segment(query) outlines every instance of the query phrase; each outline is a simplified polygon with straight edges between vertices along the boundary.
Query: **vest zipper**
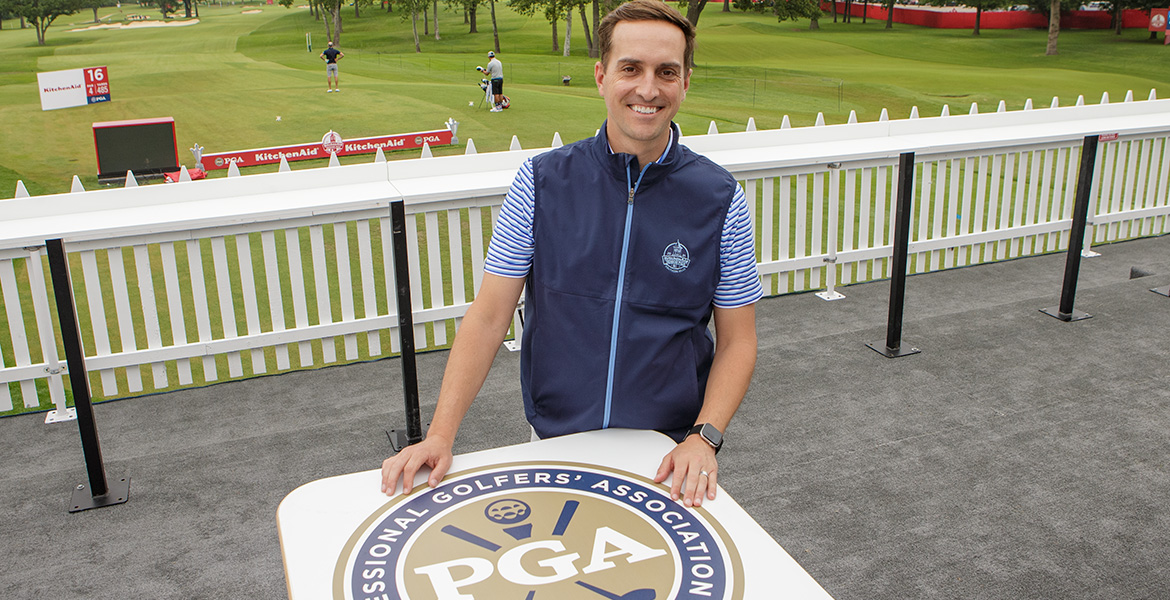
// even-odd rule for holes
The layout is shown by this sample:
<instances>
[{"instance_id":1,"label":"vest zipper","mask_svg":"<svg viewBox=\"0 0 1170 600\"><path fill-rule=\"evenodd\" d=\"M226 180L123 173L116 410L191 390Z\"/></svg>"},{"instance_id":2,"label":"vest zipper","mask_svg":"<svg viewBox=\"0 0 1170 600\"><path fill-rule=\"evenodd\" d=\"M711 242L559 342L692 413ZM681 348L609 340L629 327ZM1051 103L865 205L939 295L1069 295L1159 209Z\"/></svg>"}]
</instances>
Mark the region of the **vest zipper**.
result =
<instances>
[{"instance_id":1,"label":"vest zipper","mask_svg":"<svg viewBox=\"0 0 1170 600\"><path fill-rule=\"evenodd\" d=\"M653 163L649 163L640 170L637 181L631 184L629 166L626 169L628 193L626 214L621 255L619 267L619 276L612 323L612 328L602 429L609 428L610 422L613 390L620 316L623 294L634 204L634 196L647 169Z\"/></svg>"}]
</instances>

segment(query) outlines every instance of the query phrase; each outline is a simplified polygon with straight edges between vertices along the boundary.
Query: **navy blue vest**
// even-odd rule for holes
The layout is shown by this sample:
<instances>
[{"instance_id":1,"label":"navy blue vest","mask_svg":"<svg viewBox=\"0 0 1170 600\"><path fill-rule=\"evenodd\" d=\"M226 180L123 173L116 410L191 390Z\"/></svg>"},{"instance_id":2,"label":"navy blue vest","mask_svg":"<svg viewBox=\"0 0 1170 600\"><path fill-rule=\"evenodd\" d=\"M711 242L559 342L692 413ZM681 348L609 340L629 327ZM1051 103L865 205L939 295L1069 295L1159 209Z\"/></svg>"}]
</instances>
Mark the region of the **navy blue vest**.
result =
<instances>
[{"instance_id":1,"label":"navy blue vest","mask_svg":"<svg viewBox=\"0 0 1170 600\"><path fill-rule=\"evenodd\" d=\"M521 379L527 419L541 438L610 427L658 430L681 440L701 409L715 345L707 329L719 276L721 231L737 184L728 171L677 143L677 128L671 126L675 140L665 158L640 170L634 155L609 153L604 124L597 136L533 157L535 253L527 285L521 363Z\"/></svg>"}]
</instances>

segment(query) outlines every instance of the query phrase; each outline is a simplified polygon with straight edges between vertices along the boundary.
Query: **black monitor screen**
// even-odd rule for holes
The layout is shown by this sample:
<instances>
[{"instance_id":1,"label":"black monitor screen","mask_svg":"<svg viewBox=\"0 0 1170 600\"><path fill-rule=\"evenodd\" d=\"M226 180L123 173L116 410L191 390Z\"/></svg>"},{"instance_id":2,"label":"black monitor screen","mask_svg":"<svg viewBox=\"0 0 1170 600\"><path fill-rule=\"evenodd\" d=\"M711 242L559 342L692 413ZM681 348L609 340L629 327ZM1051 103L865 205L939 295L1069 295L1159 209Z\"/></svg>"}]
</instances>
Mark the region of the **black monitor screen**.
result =
<instances>
[{"instance_id":1,"label":"black monitor screen","mask_svg":"<svg viewBox=\"0 0 1170 600\"><path fill-rule=\"evenodd\" d=\"M99 169L99 178L125 177L127 170L139 175L154 174L179 170L173 121L117 126L96 127L93 129Z\"/></svg>"}]
</instances>

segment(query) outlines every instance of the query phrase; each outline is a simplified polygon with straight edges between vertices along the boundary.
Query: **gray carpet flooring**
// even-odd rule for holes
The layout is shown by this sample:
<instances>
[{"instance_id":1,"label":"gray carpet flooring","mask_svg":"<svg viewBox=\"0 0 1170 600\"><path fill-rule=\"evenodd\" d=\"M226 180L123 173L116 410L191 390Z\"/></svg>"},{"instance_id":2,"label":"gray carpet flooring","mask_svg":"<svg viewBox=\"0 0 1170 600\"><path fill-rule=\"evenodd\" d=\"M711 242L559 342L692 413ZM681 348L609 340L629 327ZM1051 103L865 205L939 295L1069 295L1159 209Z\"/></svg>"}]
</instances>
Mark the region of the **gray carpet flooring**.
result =
<instances>
[{"instance_id":1,"label":"gray carpet flooring","mask_svg":"<svg viewBox=\"0 0 1170 600\"><path fill-rule=\"evenodd\" d=\"M751 390L727 435L719 482L835 598L842 599L1170 598L1170 507L1170 299L1147 290L1170 284L1170 236L1097 247L1102 256L1083 261L1076 306L1094 318L1065 324L1038 311L1058 304L1065 257L1059 254L910 277L903 339L922 353L890 360L864 346L885 339L888 282L843 287L846 299L828 303L808 294L766 299L758 305L760 356ZM323 477L375 468L390 451L383 430L403 426L400 362L387 360L263 378L101 404L96 409L109 477L132 477L131 498L126 504L74 514L65 512L71 487L86 480L76 424L45 425L41 414L0 419L0 598L282 598L286 594L275 520L276 505L295 487ZM529 433L520 410L517 355L501 349L486 386L464 423L455 451L466 452L527 441ZM424 419L432 411L447 353L437 352L418 356ZM1130 280L1132 266L1153 274Z\"/></svg>"}]
</instances>

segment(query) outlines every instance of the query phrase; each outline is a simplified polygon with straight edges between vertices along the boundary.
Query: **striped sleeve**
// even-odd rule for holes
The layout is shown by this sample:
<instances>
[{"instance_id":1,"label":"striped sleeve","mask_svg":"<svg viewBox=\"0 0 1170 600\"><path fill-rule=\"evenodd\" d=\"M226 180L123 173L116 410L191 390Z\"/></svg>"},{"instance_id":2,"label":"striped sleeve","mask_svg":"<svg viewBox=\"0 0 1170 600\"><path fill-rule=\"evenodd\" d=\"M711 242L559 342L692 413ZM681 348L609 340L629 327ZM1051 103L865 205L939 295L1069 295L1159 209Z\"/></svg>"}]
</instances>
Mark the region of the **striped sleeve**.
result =
<instances>
[{"instance_id":1,"label":"striped sleeve","mask_svg":"<svg viewBox=\"0 0 1170 600\"><path fill-rule=\"evenodd\" d=\"M505 198L490 240L484 268L485 272L500 276L512 278L525 278L531 269L534 252L533 221L534 217L534 190L532 168L532 162L529 158L520 168Z\"/></svg>"},{"instance_id":2,"label":"striped sleeve","mask_svg":"<svg viewBox=\"0 0 1170 600\"><path fill-rule=\"evenodd\" d=\"M714 305L720 308L737 308L757 302L763 295L755 255L754 232L746 198L738 183L724 223L721 241L720 262L720 280L715 292Z\"/></svg>"}]
</instances>

